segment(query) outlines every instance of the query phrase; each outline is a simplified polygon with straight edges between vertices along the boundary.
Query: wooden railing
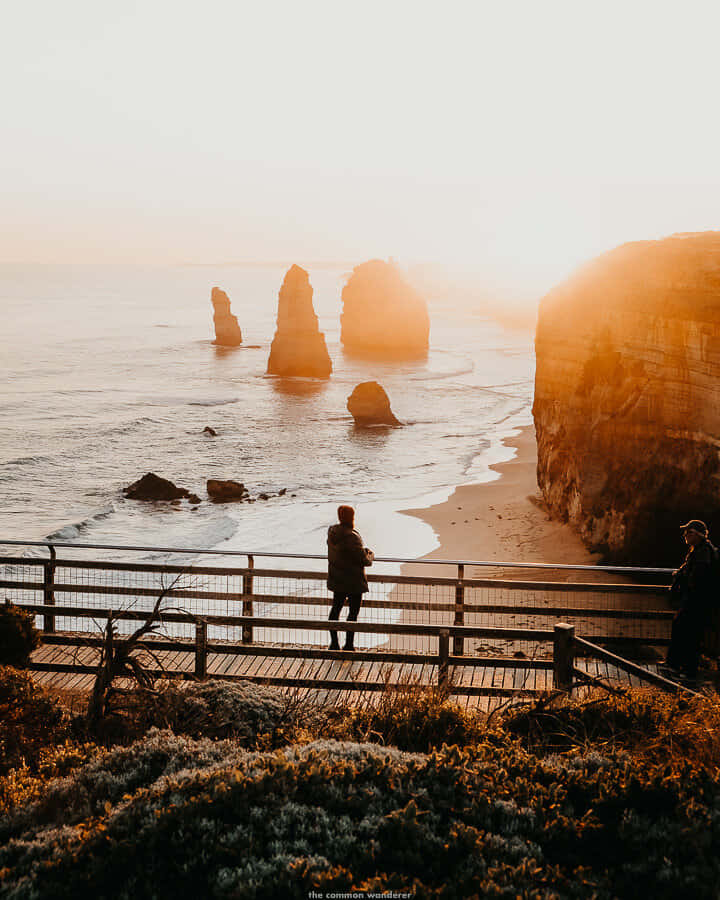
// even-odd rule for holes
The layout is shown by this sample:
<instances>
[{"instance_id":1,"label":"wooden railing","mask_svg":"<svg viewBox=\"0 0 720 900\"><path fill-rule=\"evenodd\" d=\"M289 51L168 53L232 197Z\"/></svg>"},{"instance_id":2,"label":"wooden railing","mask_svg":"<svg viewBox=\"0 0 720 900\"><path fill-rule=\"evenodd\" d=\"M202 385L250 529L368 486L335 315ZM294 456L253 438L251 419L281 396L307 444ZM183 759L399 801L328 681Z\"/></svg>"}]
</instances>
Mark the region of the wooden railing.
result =
<instances>
[{"instance_id":1,"label":"wooden railing","mask_svg":"<svg viewBox=\"0 0 720 900\"><path fill-rule=\"evenodd\" d=\"M331 601L325 588L326 572L255 567L255 554L247 553L247 565L230 567L58 558L55 546L47 544L50 559L22 556L0 556L0 591L12 592L10 599L35 613L42 623L45 643L100 646L101 631L111 606L118 622L145 621L161 586L167 603L183 602L188 609L161 612L157 621L177 633L151 639L150 647L194 654L194 667L182 677L204 677L208 671L208 656L215 654L394 663L427 663L437 667L437 685L448 692L471 694L511 693L507 688L452 683L456 667L480 666L501 669L552 672L555 688L568 691L584 674L574 662L577 652L593 652L597 657L625 664L623 670L666 689L662 677L625 660L599 645L608 642L623 647L641 644L668 645L672 611L666 607L667 586L655 584L621 584L466 577L466 567L490 565L468 561L439 561L442 566L455 568L456 576L368 574L371 591L363 600L361 622L330 622L324 616ZM337 651L320 646L306 633L328 634L333 631L385 636L384 647ZM257 680L302 686L330 686L312 679L258 676ZM287 630L292 638L272 645L258 630ZM473 651L470 643L476 639L494 642L496 655ZM502 568L549 569L550 565L492 563ZM390 613L405 617L406 621L366 621ZM356 690L378 690L377 683L351 682ZM527 652L510 655L507 648L520 641ZM401 636L412 637L414 650L402 646ZM219 614L220 603L242 614ZM68 670L92 673L93 667L77 665ZM294 614L267 615L279 606ZM350 687L350 682L332 681L332 687ZM507 620L520 620L519 627L506 627ZM131 603L149 608L117 608ZM576 628L583 628L583 637L575 636ZM616 626L612 635L603 624Z\"/></svg>"},{"instance_id":2,"label":"wooden railing","mask_svg":"<svg viewBox=\"0 0 720 900\"><path fill-rule=\"evenodd\" d=\"M636 677L640 681L654 686L671 693L684 692L697 696L697 693L686 686L667 678L652 670L620 656L594 643L576 636L574 626L559 622L555 627L554 660L554 688L571 694L576 684L597 684L600 679L592 677L576 664L577 656L591 657L610 664L620 671Z\"/></svg>"}]
</instances>

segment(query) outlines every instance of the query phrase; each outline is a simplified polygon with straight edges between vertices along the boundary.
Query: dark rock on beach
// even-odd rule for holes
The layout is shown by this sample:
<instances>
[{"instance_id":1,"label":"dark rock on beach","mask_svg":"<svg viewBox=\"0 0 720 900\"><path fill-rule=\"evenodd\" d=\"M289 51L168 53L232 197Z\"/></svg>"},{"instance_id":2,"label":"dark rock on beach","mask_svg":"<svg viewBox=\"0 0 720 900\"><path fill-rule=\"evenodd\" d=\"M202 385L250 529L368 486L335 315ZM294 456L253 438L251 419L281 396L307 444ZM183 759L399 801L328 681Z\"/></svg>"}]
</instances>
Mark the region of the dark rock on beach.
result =
<instances>
[{"instance_id":1,"label":"dark rock on beach","mask_svg":"<svg viewBox=\"0 0 720 900\"><path fill-rule=\"evenodd\" d=\"M192 503L199 503L200 499L196 495L153 473L148 473L140 479L124 489L123 492L126 498L144 501L170 501L187 499Z\"/></svg>"},{"instance_id":2,"label":"dark rock on beach","mask_svg":"<svg viewBox=\"0 0 720 900\"><path fill-rule=\"evenodd\" d=\"M242 501L248 499L249 494L244 484L231 480L226 480L208 479L206 485L208 496L213 500L217 502Z\"/></svg>"}]
</instances>

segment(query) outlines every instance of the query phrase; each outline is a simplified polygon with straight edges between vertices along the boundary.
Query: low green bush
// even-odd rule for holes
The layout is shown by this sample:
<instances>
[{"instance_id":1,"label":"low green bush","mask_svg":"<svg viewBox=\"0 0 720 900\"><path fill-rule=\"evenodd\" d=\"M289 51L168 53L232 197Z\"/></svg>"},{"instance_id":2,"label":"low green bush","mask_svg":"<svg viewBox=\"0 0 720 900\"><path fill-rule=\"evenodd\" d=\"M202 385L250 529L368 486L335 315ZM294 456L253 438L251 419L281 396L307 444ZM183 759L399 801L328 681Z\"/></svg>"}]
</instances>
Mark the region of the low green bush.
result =
<instances>
[{"instance_id":1,"label":"low green bush","mask_svg":"<svg viewBox=\"0 0 720 900\"><path fill-rule=\"evenodd\" d=\"M340 740L383 743L403 750L426 752L444 744L464 746L482 739L487 733L486 716L478 711L468 711L449 701L439 693L409 686L405 689L389 689L383 692L373 706L329 708L324 710L320 725L316 730L317 735Z\"/></svg>"},{"instance_id":2,"label":"low green bush","mask_svg":"<svg viewBox=\"0 0 720 900\"><path fill-rule=\"evenodd\" d=\"M32 651L40 645L40 634L34 624L34 615L11 603L7 599L0 607L0 666L12 666L18 668L26 666L29 661Z\"/></svg>"},{"instance_id":3,"label":"low green bush","mask_svg":"<svg viewBox=\"0 0 720 900\"><path fill-rule=\"evenodd\" d=\"M0 668L0 774L7 773L10 769L26 766L35 772L46 748L57 743L62 743L72 736L72 724L69 717L60 704L46 693L26 672L8 666Z\"/></svg>"},{"instance_id":4,"label":"low green bush","mask_svg":"<svg viewBox=\"0 0 720 900\"><path fill-rule=\"evenodd\" d=\"M588 701L565 701L558 703L556 698L546 697L525 705L514 706L504 717L502 727L509 734L522 740L526 749L540 755L590 749L602 751L627 751L653 765L673 765L682 769L688 764L716 767L720 766L720 698L707 696L671 695L653 691L634 690L615 696L603 695Z\"/></svg>"},{"instance_id":5,"label":"low green bush","mask_svg":"<svg viewBox=\"0 0 720 900\"><path fill-rule=\"evenodd\" d=\"M714 897L720 877L720 787L717 774L689 766L680 779L635 763L628 755L576 754L538 758L510 740L416 755L374 745L321 741L273 752L241 751L226 742L210 760L206 745L155 734L113 758L105 777L97 760L72 772L65 781L44 821L32 824L20 812L5 823L7 838L0 846L0 893L15 898L136 898L194 896L225 898L307 898L309 891L406 891L419 898L515 897L636 897L639 884L648 898ZM82 802L74 807L69 799L76 784L83 786ZM71 808L68 828L61 810ZM203 765L194 767L193 751Z\"/></svg>"},{"instance_id":6,"label":"low green bush","mask_svg":"<svg viewBox=\"0 0 720 900\"><path fill-rule=\"evenodd\" d=\"M304 720L318 712L308 705L296 701L295 696L280 689L244 681L233 682L216 680L178 684L173 682L160 683L155 691L137 691L127 704L131 714L126 719L127 733L136 737L151 728L170 729L177 734L218 739L232 738L245 747L254 748L259 745L267 748L279 746L293 739Z\"/></svg>"}]
</instances>

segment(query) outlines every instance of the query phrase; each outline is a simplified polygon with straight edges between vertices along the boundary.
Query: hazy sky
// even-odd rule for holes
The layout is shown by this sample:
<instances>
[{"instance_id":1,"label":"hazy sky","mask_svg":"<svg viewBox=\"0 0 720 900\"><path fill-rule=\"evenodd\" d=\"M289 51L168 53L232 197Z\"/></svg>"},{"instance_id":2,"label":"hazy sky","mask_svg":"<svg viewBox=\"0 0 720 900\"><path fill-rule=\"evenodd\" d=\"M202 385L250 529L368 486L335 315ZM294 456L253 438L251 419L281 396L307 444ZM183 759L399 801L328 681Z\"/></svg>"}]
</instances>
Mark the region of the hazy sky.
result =
<instances>
[{"instance_id":1,"label":"hazy sky","mask_svg":"<svg viewBox=\"0 0 720 900\"><path fill-rule=\"evenodd\" d=\"M720 61L717 2L606 2L395 0L273 2L129 0L26 0L4 4L0 37L0 192L0 261L176 261L361 259L394 255L404 262L440 261L541 290L580 260L627 240L660 236L676 231L720 228Z\"/></svg>"}]
</instances>

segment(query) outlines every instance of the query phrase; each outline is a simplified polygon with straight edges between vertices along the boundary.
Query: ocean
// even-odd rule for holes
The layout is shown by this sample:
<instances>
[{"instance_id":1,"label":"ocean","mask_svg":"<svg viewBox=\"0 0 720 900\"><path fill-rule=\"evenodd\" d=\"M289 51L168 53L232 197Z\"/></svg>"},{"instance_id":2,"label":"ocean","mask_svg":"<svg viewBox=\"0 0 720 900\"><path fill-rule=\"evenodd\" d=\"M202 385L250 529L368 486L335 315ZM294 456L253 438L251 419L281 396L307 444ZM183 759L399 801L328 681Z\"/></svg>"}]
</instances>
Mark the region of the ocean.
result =
<instances>
[{"instance_id":1,"label":"ocean","mask_svg":"<svg viewBox=\"0 0 720 900\"><path fill-rule=\"evenodd\" d=\"M44 266L4 265L0 267L0 307L3 313L3 350L0 367L0 538L267 552L325 554L325 533L340 502L357 507L357 527L378 556L418 558L438 545L431 527L401 511L445 500L456 485L493 479L489 466L513 455L502 441L531 420L534 362L531 332L509 329L450 297L428 297L432 347L427 360L398 364L356 360L343 354L339 339L340 294L348 273L344 269L309 268L315 307L335 369L330 380L280 379L265 373L285 268L278 266ZM355 384L369 379L383 384L402 427L356 429L345 403ZM188 505L150 504L124 499L121 489L151 470L200 495L202 502L195 511ZM210 290L216 284L228 293L243 333L243 346L232 350L214 346ZM265 491L271 499L250 504L214 504L206 499L205 482L209 477L242 481L254 497ZM206 425L218 431L215 438L202 434ZM105 555L121 559L121 550Z\"/></svg>"}]
</instances>

